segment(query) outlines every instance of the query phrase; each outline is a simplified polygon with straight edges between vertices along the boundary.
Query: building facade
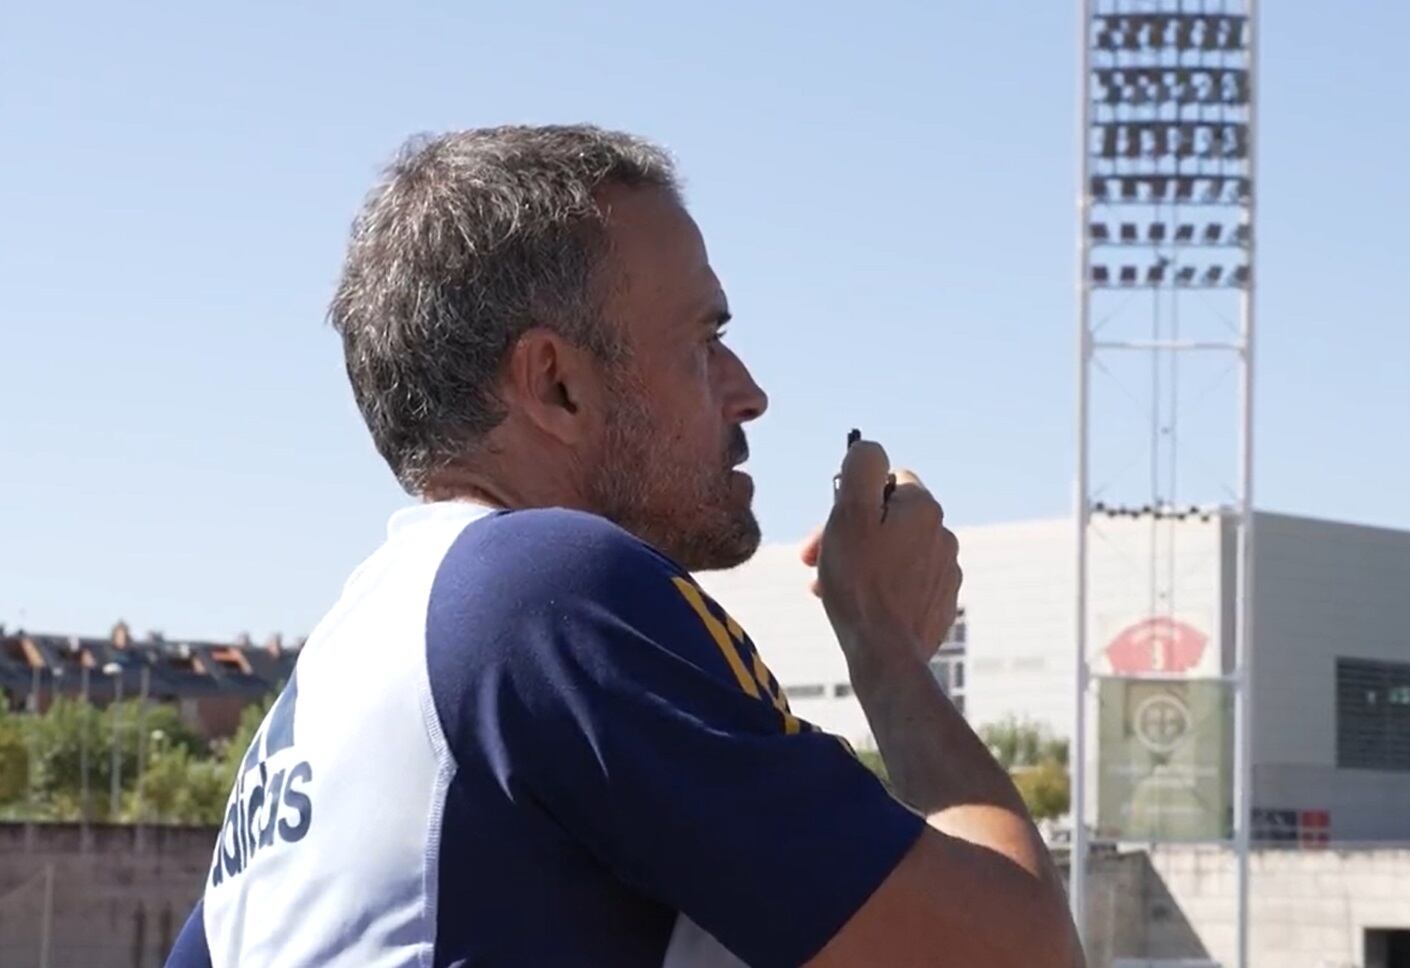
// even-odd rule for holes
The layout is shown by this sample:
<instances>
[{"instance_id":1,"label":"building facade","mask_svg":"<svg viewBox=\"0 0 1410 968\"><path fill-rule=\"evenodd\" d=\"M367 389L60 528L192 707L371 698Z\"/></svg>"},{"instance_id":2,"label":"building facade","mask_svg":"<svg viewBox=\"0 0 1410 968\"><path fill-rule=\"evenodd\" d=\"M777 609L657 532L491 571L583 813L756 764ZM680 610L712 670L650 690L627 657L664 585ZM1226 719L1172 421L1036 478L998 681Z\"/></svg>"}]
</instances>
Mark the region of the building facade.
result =
<instances>
[{"instance_id":1,"label":"building facade","mask_svg":"<svg viewBox=\"0 0 1410 968\"><path fill-rule=\"evenodd\" d=\"M1254 835L1261 840L1410 841L1410 628L1399 605L1410 593L1410 532L1259 512L1256 518L1253 568L1252 711ZM1092 521L1088 652L1094 679L1089 718L1090 777L1114 790L1137 759L1156 788L1182 742L1206 785L1203 823L1224 822L1231 753L1227 688L1218 678L1232 670L1236 583L1234 521L1219 510L1098 510ZM957 529L965 575L963 615L931 667L975 726L1011 719L1030 721L1058 737L1070 736L1075 701L1074 536L1070 520L1047 520ZM703 585L750 631L800 716L865 747L873 743L824 612L809 590L811 576L792 547L766 546L752 561L733 571L699 576ZM1103 805L1099 791L1087 822L1121 840L1140 830ZM1107 676L1145 679L1130 687ZM1192 813L1190 840L1202 837Z\"/></svg>"}]
</instances>

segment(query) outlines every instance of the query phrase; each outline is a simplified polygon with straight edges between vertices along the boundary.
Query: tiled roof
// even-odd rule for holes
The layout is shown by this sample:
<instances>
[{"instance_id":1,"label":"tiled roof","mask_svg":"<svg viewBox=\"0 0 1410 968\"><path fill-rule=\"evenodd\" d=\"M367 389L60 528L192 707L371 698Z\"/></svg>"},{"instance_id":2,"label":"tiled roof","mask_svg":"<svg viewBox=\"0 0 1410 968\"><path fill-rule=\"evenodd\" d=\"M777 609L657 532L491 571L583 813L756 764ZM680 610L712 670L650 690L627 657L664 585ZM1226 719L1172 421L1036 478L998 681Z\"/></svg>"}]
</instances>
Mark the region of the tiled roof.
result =
<instances>
[{"instance_id":1,"label":"tiled roof","mask_svg":"<svg viewBox=\"0 0 1410 968\"><path fill-rule=\"evenodd\" d=\"M79 696L85 689L96 701L112 698L120 678L124 696L138 696L146 679L148 694L155 699L193 698L220 695L256 697L280 686L291 674L299 649L284 647L276 640L267 645L168 639L156 636L133 640L121 626L108 638L25 632L0 633L0 687L14 699L28 695L37 680L40 691Z\"/></svg>"}]
</instances>

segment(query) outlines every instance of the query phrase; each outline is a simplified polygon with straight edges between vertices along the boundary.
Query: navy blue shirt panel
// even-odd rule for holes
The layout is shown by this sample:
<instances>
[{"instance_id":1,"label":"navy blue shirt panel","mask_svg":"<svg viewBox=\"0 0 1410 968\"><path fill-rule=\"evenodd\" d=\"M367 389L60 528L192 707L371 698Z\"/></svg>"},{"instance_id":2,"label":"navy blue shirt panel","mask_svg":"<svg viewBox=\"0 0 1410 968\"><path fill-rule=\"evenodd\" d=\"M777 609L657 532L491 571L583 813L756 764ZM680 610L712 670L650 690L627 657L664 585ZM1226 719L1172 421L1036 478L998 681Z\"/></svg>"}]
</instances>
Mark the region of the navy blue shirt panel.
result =
<instances>
[{"instance_id":1,"label":"navy blue shirt panel","mask_svg":"<svg viewBox=\"0 0 1410 968\"><path fill-rule=\"evenodd\" d=\"M165 968L213 968L204 929L204 910L203 901L198 901L179 934L165 963Z\"/></svg>"},{"instance_id":2,"label":"navy blue shirt panel","mask_svg":"<svg viewBox=\"0 0 1410 968\"><path fill-rule=\"evenodd\" d=\"M818 951L877 888L920 834L924 821L892 798L837 739L797 721L748 637L677 565L601 517L560 509L499 514L468 526L445 557L433 587L427 618L427 662L435 705L458 768L444 816L439 874L437 964L569 964L660 965L678 911L684 913L753 968L800 965Z\"/></svg>"}]
</instances>

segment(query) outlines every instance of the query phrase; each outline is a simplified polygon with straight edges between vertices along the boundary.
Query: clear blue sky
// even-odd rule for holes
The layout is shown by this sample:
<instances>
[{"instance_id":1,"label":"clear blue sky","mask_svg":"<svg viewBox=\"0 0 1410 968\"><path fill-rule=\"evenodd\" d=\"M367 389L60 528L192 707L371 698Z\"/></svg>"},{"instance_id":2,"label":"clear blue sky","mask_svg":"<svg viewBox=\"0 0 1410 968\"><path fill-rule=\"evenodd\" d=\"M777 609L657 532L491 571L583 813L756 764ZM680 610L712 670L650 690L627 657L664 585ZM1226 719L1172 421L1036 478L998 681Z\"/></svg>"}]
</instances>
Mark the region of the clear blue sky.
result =
<instances>
[{"instance_id":1,"label":"clear blue sky","mask_svg":"<svg viewBox=\"0 0 1410 968\"><path fill-rule=\"evenodd\" d=\"M0 621L33 629L102 633L117 619L183 636L308 632L403 498L370 446L344 383L338 344L322 319L351 217L380 165L408 133L504 122L592 121L648 134L674 150L736 314L732 341L773 397L772 412L751 434L766 539L796 540L822 513L846 429L858 425L927 476L959 524L1066 513L1072 479L1075 4L1070 2L672 3L30 3L10 4L0 38L0 269L3 372L0 387ZM1406 231L1410 221L1410 6L1374 0L1332 4L1283 0L1264 4L1258 477L1261 507L1410 528L1410 304Z\"/></svg>"}]
</instances>

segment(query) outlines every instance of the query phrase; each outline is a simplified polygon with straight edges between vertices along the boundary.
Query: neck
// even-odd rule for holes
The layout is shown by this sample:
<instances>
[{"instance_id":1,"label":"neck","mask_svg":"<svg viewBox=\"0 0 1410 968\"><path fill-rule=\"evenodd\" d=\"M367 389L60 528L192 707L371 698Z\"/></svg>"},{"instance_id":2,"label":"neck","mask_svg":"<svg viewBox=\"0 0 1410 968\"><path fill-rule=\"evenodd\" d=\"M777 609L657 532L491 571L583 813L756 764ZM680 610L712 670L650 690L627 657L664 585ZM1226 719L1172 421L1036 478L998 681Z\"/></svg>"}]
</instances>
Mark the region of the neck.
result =
<instances>
[{"instance_id":1,"label":"neck","mask_svg":"<svg viewBox=\"0 0 1410 968\"><path fill-rule=\"evenodd\" d=\"M464 459L440 469L429 479L420 496L424 501L466 500L510 510L544 507L562 507L588 511L593 510L576 485L576 462L572 462L565 471L545 473L543 468L564 467L561 457L555 460L532 458L517 462L508 460L506 454L501 453L494 459Z\"/></svg>"}]
</instances>

